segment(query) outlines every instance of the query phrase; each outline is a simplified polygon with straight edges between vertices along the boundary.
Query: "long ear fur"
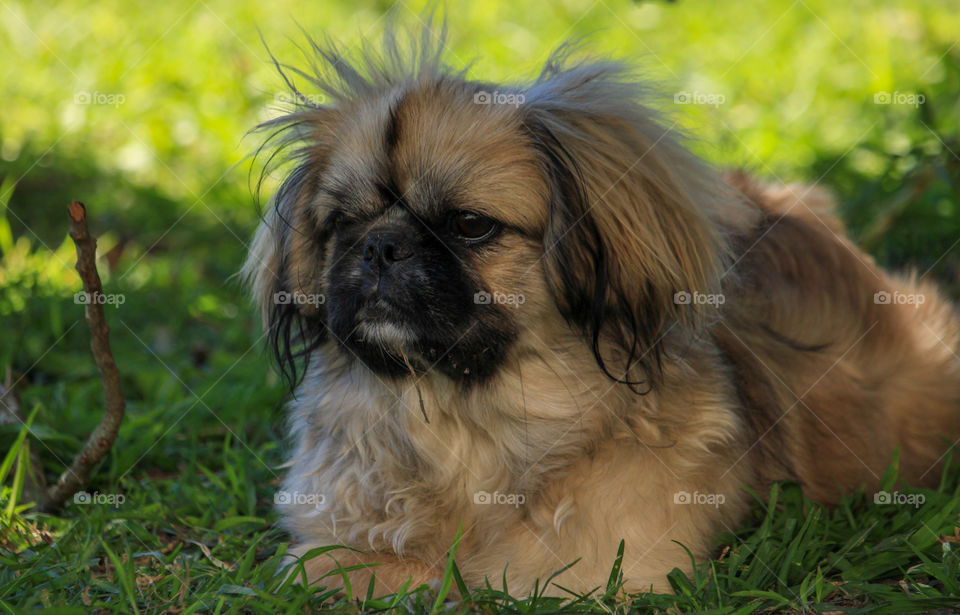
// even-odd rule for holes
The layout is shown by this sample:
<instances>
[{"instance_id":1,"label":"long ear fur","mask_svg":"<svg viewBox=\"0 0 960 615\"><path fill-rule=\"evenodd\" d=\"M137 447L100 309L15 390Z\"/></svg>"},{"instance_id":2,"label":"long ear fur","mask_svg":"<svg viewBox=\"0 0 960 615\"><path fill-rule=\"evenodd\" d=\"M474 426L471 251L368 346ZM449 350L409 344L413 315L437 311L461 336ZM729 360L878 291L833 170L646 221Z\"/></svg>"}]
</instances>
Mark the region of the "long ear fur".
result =
<instances>
[{"instance_id":1,"label":"long ear fur","mask_svg":"<svg viewBox=\"0 0 960 615\"><path fill-rule=\"evenodd\" d=\"M298 302L290 299L298 295L318 295L321 291L322 259L316 239L320 231L320 221L313 218L309 202L315 194L317 183L335 142L335 110L314 104L293 85L278 63L277 68L291 90L294 107L292 112L259 125L255 130L271 132L257 153L271 147L272 152L263 167L259 187L277 159L294 165L271 199L252 242L241 275L246 282L259 309L268 345L284 377L293 388L298 382L298 361L308 362L310 353L326 339L326 331L323 305L316 302Z\"/></svg>"},{"instance_id":2,"label":"long ear fur","mask_svg":"<svg viewBox=\"0 0 960 615\"><path fill-rule=\"evenodd\" d=\"M316 295L320 293L320 280L322 261L310 236L314 231L316 222L305 218L309 209L301 202L312 194L312 168L321 161L308 162L304 161L287 178L272 199L251 244L249 252L241 272L259 309L267 341L282 374L292 388L297 382L297 364L299 359L309 360L309 353L325 340L326 332L323 305L316 302L300 302L292 300L296 295ZM311 271L303 271L303 263L315 263Z\"/></svg>"},{"instance_id":3,"label":"long ear fur","mask_svg":"<svg viewBox=\"0 0 960 615\"><path fill-rule=\"evenodd\" d=\"M564 67L568 51L562 48L549 61L540 77L526 92L524 121L541 157L551 190L548 221L544 242L544 259L548 282L563 315L591 338L596 361L610 377L639 389L653 387L660 373L662 339L674 327L696 328L708 314L712 306L676 303L676 292L719 293L719 277L725 258L724 240L715 221L724 190L704 166L677 144L670 131L656 122L654 113L639 103L640 88L621 65L604 61L585 61Z\"/></svg>"}]
</instances>

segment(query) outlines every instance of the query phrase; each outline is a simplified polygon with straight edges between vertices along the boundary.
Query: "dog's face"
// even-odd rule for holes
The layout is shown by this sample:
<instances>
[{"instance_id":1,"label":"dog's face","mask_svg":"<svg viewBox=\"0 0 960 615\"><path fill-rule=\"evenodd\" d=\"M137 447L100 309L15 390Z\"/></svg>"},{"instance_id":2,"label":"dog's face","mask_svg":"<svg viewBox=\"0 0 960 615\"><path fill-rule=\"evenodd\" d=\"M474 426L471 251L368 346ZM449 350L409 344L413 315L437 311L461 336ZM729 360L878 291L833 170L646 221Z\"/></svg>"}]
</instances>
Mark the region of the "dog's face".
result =
<instances>
[{"instance_id":1,"label":"dog's face","mask_svg":"<svg viewBox=\"0 0 960 615\"><path fill-rule=\"evenodd\" d=\"M323 319L333 341L375 370L392 376L431 368L459 381L480 381L497 370L529 313L493 298L531 294L531 306L542 304L543 284L530 285L530 280L542 280L538 260L546 211L546 191L535 153L524 141L517 122L504 111L485 109L441 87L389 96L341 114L331 154L315 165L316 187L295 214L306 240L295 266L309 268L299 279L325 298Z\"/></svg>"},{"instance_id":2,"label":"dog's face","mask_svg":"<svg viewBox=\"0 0 960 615\"><path fill-rule=\"evenodd\" d=\"M605 80L599 65L590 65L593 72L572 70L545 75L528 89L512 91L506 105L486 94L492 87L431 71L400 83L359 82L328 107L310 107L274 122L290 129L289 141L298 144L297 166L280 189L256 238L246 266L278 356L293 365L294 354L328 344L383 376L403 377L415 370L431 372L465 384L485 381L506 367L512 349L522 351L532 331L538 340L577 333L610 377L634 383L648 382L657 362L659 341L673 326L690 327L702 317L701 306L677 306L675 292L709 291L717 275L717 240L708 223L696 182L680 183L690 162L616 82Z\"/></svg>"}]
</instances>

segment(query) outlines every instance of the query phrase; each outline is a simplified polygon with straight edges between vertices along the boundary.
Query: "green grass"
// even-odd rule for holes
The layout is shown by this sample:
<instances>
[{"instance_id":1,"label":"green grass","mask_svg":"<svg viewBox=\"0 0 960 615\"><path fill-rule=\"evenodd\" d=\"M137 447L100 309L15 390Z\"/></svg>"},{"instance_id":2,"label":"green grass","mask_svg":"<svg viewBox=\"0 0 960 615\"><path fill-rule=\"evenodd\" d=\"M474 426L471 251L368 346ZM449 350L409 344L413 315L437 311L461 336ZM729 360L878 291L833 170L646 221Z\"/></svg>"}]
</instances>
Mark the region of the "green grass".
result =
<instances>
[{"instance_id":1,"label":"green grass","mask_svg":"<svg viewBox=\"0 0 960 615\"><path fill-rule=\"evenodd\" d=\"M359 603L285 585L275 572L288 543L271 508L283 461L283 388L267 361L255 316L234 277L257 218L247 156L259 143L245 133L276 110L283 91L260 40L260 32L280 59L297 64L298 22L313 33L328 32L350 44L380 32L388 2L221 1L148 3L0 2L0 92L5 108L0 118L0 372L10 366L32 425L28 435L19 425L0 426L0 556L0 609L15 613L51 606L66 612L276 612L447 609L425 591L368 600L365 588L353 588ZM532 77L550 49L566 37L592 35L586 46L600 53L637 58L645 74L662 92L651 100L693 136L696 151L718 166L744 166L769 179L817 181L836 192L852 235L884 265L915 268L957 295L960 266L960 15L954 2L787 0L739 3L680 0L676 3L572 0L538 6L495 0L450 8L451 63L475 61L471 75L508 81ZM953 468L919 508L875 505L869 495L853 494L831 512L805 500L793 484L759 495L751 515L737 532L718 536L717 557L688 577L676 571L669 577L675 593L622 598L611 585L561 606L570 611L729 612L920 612L949 608L960 600L957 523L960 507L960 472ZM102 396L77 293L73 246L66 234L66 204L76 197L86 202L99 243L105 292L123 294L125 303L106 310L129 410L117 442L87 491L125 496L122 504L70 504L57 516L36 514L18 494L17 457L37 454L50 481L63 469L98 419ZM457 611L545 613L561 609L556 600L461 589ZM673 104L677 92L723 95L719 106ZM882 91L924 95L923 105L874 104ZM400 22L415 25L421 2L397 7ZM101 95L102 104L76 104L82 93ZM447 583L458 586L453 567Z\"/></svg>"},{"instance_id":2,"label":"green grass","mask_svg":"<svg viewBox=\"0 0 960 615\"><path fill-rule=\"evenodd\" d=\"M901 490L902 494L923 495L922 506L881 505L859 493L844 498L832 512L804 498L796 484L776 485L767 498L760 498L742 529L717 537L718 560L698 566L692 578L677 569L668 576L674 594L623 596L618 590L618 566L612 553L610 581L590 594L566 599L513 595L490 588L471 591L462 585L453 565L448 566L443 587L460 592L458 600L445 605L426 587L391 596L373 596L364 588L353 588L349 597L336 597L332 591L308 591L276 574L285 549L282 535L271 527L271 518L256 502L271 500L270 474L250 462L250 453L227 436L211 449L212 463L192 459L176 481L162 476L122 481L126 500L120 507L86 505L64 518L22 519L8 535L1 555L0 593L9 612L25 612L31 608L76 605L58 612L302 612L323 609L339 612L425 612L429 611L534 613L565 612L601 613L631 608L641 612L705 612L718 613L846 611L888 613L926 612L956 606L960 590L960 538L955 533L960 504L960 471L950 467L937 490ZM883 490L896 489L894 466L884 478Z\"/></svg>"}]
</instances>

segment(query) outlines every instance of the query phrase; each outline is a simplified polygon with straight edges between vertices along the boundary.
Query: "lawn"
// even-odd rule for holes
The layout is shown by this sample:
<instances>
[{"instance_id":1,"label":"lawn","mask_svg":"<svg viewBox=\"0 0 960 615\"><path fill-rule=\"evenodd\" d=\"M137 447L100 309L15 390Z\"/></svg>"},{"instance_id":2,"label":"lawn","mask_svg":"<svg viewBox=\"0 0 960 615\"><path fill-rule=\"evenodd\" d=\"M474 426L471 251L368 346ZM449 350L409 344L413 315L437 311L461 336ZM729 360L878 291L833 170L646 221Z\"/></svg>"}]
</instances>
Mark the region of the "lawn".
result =
<instances>
[{"instance_id":1,"label":"lawn","mask_svg":"<svg viewBox=\"0 0 960 615\"><path fill-rule=\"evenodd\" d=\"M390 2L205 0L158 3L3 0L0 4L0 324L0 377L8 370L31 426L0 424L0 606L5 611L184 613L356 611L578 612L928 612L960 605L960 466L948 467L937 492L900 486L893 463L883 488L909 496L910 505L876 503L871 494L853 494L832 511L813 504L791 483L755 495L756 505L741 529L717 537L717 556L689 577L678 570L669 575L674 594L622 596L617 590L616 553L610 553L611 582L589 596L558 600L459 587L462 599L450 604L424 589L393 597L370 597L362 587L346 600L285 583L275 574L288 543L271 508L284 463L284 386L270 364L256 317L236 277L262 204L277 181L271 174L257 191L261 161L250 159L262 136L247 134L254 125L279 113L290 98L264 47L285 63L304 66L304 33L333 36L349 46L382 33ZM649 101L687 133L696 152L720 167L741 166L772 180L815 182L836 192L852 236L882 264L937 279L956 299L960 294L960 16L956 1L779 0L764 2L565 0L537 5L495 0L448 5L450 63L486 80L517 81L534 77L550 50L569 37L585 37L586 50L632 59L656 92ZM74 198L86 202L99 249L104 291L124 299L106 309L128 409L117 442L88 485L89 501L72 501L56 515L37 513L22 496L15 459L34 453L51 483L80 448L101 414L102 391L83 317L65 206ZM397 22L416 28L425 4L399 2L394 7ZM448 583L458 586L455 567L448 568Z\"/></svg>"}]
</instances>

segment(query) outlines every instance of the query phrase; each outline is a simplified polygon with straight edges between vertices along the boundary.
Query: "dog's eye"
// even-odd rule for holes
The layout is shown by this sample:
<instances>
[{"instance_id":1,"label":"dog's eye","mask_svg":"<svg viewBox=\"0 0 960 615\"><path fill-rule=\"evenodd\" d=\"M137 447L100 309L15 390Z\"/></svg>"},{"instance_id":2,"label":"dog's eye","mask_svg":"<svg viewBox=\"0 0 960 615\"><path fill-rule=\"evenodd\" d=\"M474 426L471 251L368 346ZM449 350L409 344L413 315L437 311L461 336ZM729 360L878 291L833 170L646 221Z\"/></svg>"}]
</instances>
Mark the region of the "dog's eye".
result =
<instances>
[{"instance_id":1,"label":"dog's eye","mask_svg":"<svg viewBox=\"0 0 960 615\"><path fill-rule=\"evenodd\" d=\"M324 221L324 227L335 230L344 226L346 221L345 216L342 211L337 210L329 214Z\"/></svg>"},{"instance_id":2,"label":"dog's eye","mask_svg":"<svg viewBox=\"0 0 960 615\"><path fill-rule=\"evenodd\" d=\"M465 211L455 213L450 220L450 226L452 231L456 234L466 239L473 240L478 240L486 238L494 233L498 227L497 222L491 218L472 212Z\"/></svg>"}]
</instances>

